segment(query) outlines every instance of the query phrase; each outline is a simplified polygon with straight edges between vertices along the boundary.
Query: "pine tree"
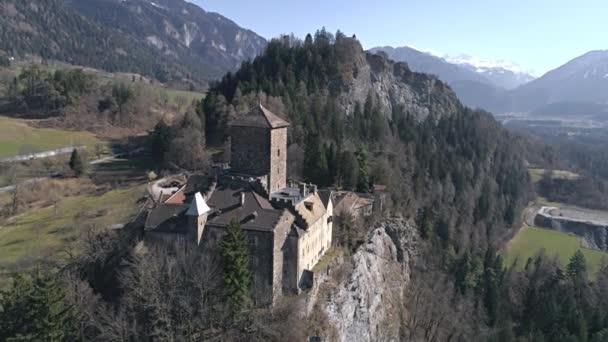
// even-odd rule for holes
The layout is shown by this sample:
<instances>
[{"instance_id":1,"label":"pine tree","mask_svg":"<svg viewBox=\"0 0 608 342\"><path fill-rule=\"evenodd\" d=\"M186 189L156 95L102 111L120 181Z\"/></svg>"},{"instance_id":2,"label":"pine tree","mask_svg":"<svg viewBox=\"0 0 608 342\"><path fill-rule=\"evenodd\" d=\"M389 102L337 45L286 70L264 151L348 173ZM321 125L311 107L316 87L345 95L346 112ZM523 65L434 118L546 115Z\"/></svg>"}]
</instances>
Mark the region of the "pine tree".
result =
<instances>
[{"instance_id":1,"label":"pine tree","mask_svg":"<svg viewBox=\"0 0 608 342\"><path fill-rule=\"evenodd\" d=\"M309 135L306 146L304 158L303 172L305 180L321 186L327 185L328 179L328 168L327 157L323 147L321 145L318 135Z\"/></svg>"},{"instance_id":2,"label":"pine tree","mask_svg":"<svg viewBox=\"0 0 608 342\"><path fill-rule=\"evenodd\" d=\"M65 301L65 291L56 276L39 272L31 274L20 274L15 276L11 286L0 293L0 340L5 341L72 341L75 333L75 312Z\"/></svg>"},{"instance_id":3,"label":"pine tree","mask_svg":"<svg viewBox=\"0 0 608 342\"><path fill-rule=\"evenodd\" d=\"M358 176L356 188L357 192L369 192L370 183L368 161L367 155L366 151L360 148L356 153L358 165Z\"/></svg>"},{"instance_id":4,"label":"pine tree","mask_svg":"<svg viewBox=\"0 0 608 342\"><path fill-rule=\"evenodd\" d=\"M229 307L236 319L240 319L249 306L251 301L249 289L251 276L249 266L249 252L245 236L238 221L234 220L226 227L226 231L220 243L220 252L222 257L224 270L224 292L226 301Z\"/></svg>"},{"instance_id":5,"label":"pine tree","mask_svg":"<svg viewBox=\"0 0 608 342\"><path fill-rule=\"evenodd\" d=\"M84 164L80 155L77 149L74 149L72 153L70 158L69 165L70 169L74 172L75 177L80 177L84 172Z\"/></svg>"},{"instance_id":6,"label":"pine tree","mask_svg":"<svg viewBox=\"0 0 608 342\"><path fill-rule=\"evenodd\" d=\"M587 275L587 269L586 260L582 252L579 249L571 258L569 263L567 266L567 273L570 278L574 281L578 283L578 281L586 279Z\"/></svg>"}]
</instances>

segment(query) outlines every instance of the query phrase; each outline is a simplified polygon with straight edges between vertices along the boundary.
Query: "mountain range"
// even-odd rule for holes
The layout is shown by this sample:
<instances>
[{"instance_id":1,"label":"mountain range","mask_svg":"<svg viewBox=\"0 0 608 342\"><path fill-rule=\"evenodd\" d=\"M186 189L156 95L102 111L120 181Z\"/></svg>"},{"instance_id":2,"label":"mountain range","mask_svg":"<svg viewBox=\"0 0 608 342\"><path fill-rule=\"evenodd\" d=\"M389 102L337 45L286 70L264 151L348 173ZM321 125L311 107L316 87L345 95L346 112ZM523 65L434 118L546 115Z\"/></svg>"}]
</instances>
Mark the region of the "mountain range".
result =
<instances>
[{"instance_id":1,"label":"mountain range","mask_svg":"<svg viewBox=\"0 0 608 342\"><path fill-rule=\"evenodd\" d=\"M265 48L266 40L252 31L242 28L230 20L216 13L207 12L195 5L182 0L42 0L33 2L14 0L5 0L0 3L0 54L23 59L33 56L112 71L136 72L153 77L162 82L203 85L238 67L242 61L253 58Z\"/></svg>"},{"instance_id":2,"label":"mountain range","mask_svg":"<svg viewBox=\"0 0 608 342\"><path fill-rule=\"evenodd\" d=\"M370 49L371 52L386 54L391 59L406 62L415 71L435 74L450 85L464 104L472 107L485 109L498 114L509 112L527 112L545 116L584 115L596 115L605 114L608 103L608 51L592 51L576 58L536 79L532 76L515 68L511 68L500 65L484 64L466 56L457 58L444 58L408 47L395 48L386 46Z\"/></svg>"},{"instance_id":3,"label":"mountain range","mask_svg":"<svg viewBox=\"0 0 608 342\"><path fill-rule=\"evenodd\" d=\"M219 14L206 11L194 4L181 0L42 0L37 1L3 0L0 4L0 55L26 60L33 57L102 69L113 72L117 71L139 73L179 87L191 86L203 88L229 71L236 70L243 61L252 59L263 51L267 43L266 39ZM498 114L507 112L566 113L581 115L603 113L608 101L608 51L591 51L536 79L515 66L504 63L489 63L467 56L441 57L406 46L397 48L386 46L370 49L374 53L382 53L396 61L406 62L413 71L432 74L449 84L464 104L476 108L482 108Z\"/></svg>"}]
</instances>

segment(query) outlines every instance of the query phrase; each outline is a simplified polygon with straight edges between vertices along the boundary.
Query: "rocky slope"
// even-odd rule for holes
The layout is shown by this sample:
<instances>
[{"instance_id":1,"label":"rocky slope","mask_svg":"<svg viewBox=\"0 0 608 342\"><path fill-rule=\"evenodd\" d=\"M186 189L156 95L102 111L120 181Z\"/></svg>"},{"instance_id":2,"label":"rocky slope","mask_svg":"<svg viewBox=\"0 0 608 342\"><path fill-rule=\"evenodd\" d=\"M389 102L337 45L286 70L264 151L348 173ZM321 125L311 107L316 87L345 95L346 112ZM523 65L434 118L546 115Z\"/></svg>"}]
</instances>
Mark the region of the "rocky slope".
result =
<instances>
[{"instance_id":1,"label":"rocky slope","mask_svg":"<svg viewBox=\"0 0 608 342\"><path fill-rule=\"evenodd\" d=\"M103 26L118 29L123 35L131 37L155 49L157 54L173 57L188 67L193 72L208 79L218 78L228 71L235 70L243 60L254 58L261 52L266 44L266 40L250 30L244 29L229 19L219 14L206 11L194 4L180 0L156 0L152 1L142 0L91 0L87 1L75 0L67 0L67 4L84 16Z\"/></svg>"},{"instance_id":2,"label":"rocky slope","mask_svg":"<svg viewBox=\"0 0 608 342\"><path fill-rule=\"evenodd\" d=\"M373 53L382 53L394 61L405 62L414 71L435 75L441 80L450 85L464 104L473 108L481 108L492 111L497 110L501 112L509 106L508 90L529 82L535 78L523 72L518 72L489 62L476 60L469 58L460 58L446 59L405 46L396 48L385 46L369 49Z\"/></svg>"},{"instance_id":3,"label":"rocky slope","mask_svg":"<svg viewBox=\"0 0 608 342\"><path fill-rule=\"evenodd\" d=\"M366 53L359 46L354 62L357 73L353 78L347 79L345 87L346 91L340 94L339 102L345 113L352 113L357 102L361 104L365 103L366 97L370 92L374 93L379 101L383 113L390 116L395 106L402 106L408 112L415 114L419 119L423 119L431 113L439 115L446 115L456 110L459 105L456 95L447 84L432 76L411 71L405 63L396 63L378 55Z\"/></svg>"},{"instance_id":4,"label":"rocky slope","mask_svg":"<svg viewBox=\"0 0 608 342\"><path fill-rule=\"evenodd\" d=\"M335 338L339 341L390 341L399 339L400 324L404 299L404 292L410 281L410 263L416 255L416 230L407 222L401 219L389 219L376 225L368 237L368 241L359 248L352 258L353 269L334 288L324 289L328 294L326 302L320 304L335 332Z\"/></svg>"}]
</instances>

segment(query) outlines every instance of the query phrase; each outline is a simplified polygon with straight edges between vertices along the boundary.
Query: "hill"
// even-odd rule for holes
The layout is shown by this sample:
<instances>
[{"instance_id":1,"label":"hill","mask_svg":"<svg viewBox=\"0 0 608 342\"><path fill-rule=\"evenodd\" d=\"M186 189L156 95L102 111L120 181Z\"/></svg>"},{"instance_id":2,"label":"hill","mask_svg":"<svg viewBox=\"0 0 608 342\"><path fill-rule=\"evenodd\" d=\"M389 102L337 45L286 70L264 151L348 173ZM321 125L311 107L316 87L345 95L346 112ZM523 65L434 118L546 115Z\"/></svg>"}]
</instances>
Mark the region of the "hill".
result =
<instances>
[{"instance_id":1,"label":"hill","mask_svg":"<svg viewBox=\"0 0 608 342\"><path fill-rule=\"evenodd\" d=\"M162 82L173 82L183 85L201 85L236 67L241 61L255 56L264 46L265 40L250 31L242 29L231 21L215 13L208 13L196 6L182 1L159 1L159 4L146 1L119 1L107 0L75 1L45 0L34 2L7 0L0 3L0 55L15 57L21 59L36 57L46 60L54 60L111 71L133 72L150 76Z\"/></svg>"},{"instance_id":2,"label":"hill","mask_svg":"<svg viewBox=\"0 0 608 342\"><path fill-rule=\"evenodd\" d=\"M572 60L561 66L548 72L539 78L514 90L512 94L514 105L512 109L518 111L526 111L537 110L544 106L556 103L570 104L568 110L574 114L588 114L589 105L598 104L606 106L608 101L608 51L598 51L589 52ZM578 109L571 107L573 103L581 104L580 109L581 113L577 113Z\"/></svg>"},{"instance_id":3,"label":"hill","mask_svg":"<svg viewBox=\"0 0 608 342\"><path fill-rule=\"evenodd\" d=\"M338 32L336 36L320 31L301 42L284 39L270 42L265 53L250 63L245 63L236 73L225 76L209 93L201 105L200 112L204 112L208 142L221 142L228 133L226 128L229 121L260 100L277 113L285 113L291 123L288 170L292 178L303 178L321 185L333 185L365 191L371 183L385 183L391 191L393 204L411 215L426 211L433 231L427 233L449 245L482 249L510 231L527 194L528 179L517 142L486 113L472 111L462 106L449 86L433 76L411 71L405 63L394 62L380 55L365 52L357 40Z\"/></svg>"}]
</instances>

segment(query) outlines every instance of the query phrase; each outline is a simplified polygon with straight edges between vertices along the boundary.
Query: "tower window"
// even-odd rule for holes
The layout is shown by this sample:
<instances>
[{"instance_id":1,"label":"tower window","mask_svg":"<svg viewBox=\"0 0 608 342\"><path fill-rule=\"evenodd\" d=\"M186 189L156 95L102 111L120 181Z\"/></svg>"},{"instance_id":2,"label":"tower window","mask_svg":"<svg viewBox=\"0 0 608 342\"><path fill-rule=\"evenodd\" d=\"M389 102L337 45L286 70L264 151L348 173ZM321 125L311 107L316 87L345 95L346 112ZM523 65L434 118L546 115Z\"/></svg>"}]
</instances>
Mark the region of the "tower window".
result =
<instances>
[{"instance_id":1,"label":"tower window","mask_svg":"<svg viewBox=\"0 0 608 342\"><path fill-rule=\"evenodd\" d=\"M277 154L280 158L280 153L281 155L280 151L281 153L280 149L277 150Z\"/></svg>"}]
</instances>

